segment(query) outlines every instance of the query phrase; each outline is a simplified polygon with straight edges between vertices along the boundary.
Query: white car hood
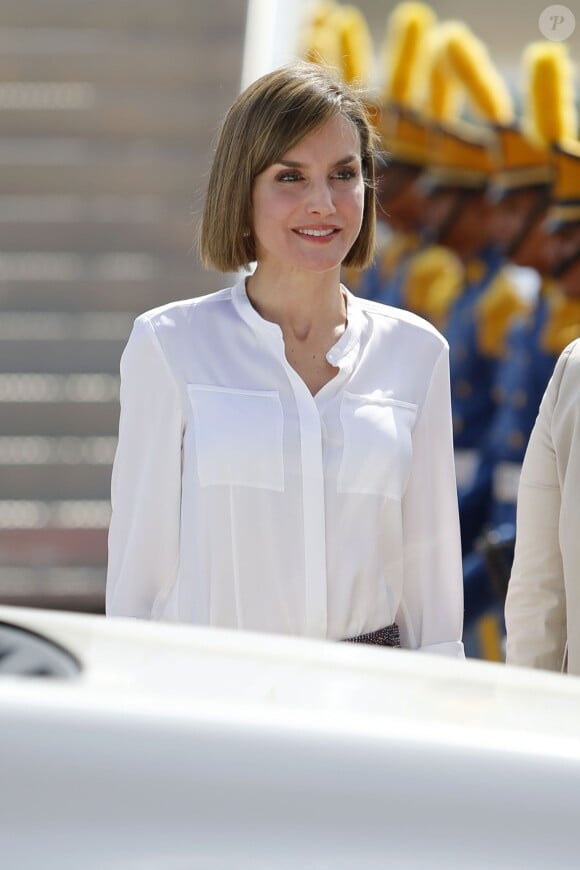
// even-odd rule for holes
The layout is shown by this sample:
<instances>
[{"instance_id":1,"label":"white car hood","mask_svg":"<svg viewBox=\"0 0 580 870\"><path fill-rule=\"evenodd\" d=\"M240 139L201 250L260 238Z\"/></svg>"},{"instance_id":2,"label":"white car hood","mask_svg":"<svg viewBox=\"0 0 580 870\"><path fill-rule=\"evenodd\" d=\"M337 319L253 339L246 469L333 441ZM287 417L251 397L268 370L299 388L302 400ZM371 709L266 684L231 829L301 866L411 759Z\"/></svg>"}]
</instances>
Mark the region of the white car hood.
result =
<instances>
[{"instance_id":1,"label":"white car hood","mask_svg":"<svg viewBox=\"0 0 580 870\"><path fill-rule=\"evenodd\" d=\"M80 676L67 680L4 677L0 682L0 761L6 788L0 802L0 839L12 857L9 867L229 868L352 867L388 859L403 868L577 866L576 818L580 804L580 679L395 650L69 614L0 608L0 617L47 636L69 649L82 664Z\"/></svg>"}]
</instances>

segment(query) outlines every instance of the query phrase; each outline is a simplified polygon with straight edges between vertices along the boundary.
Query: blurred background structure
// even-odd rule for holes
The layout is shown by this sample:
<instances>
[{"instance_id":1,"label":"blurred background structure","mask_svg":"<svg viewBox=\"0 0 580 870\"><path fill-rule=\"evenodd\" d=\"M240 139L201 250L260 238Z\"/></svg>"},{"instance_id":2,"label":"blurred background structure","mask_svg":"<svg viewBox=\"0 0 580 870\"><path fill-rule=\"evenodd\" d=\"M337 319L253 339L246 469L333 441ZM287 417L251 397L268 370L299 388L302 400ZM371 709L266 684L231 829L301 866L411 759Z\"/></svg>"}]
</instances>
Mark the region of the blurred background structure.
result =
<instances>
[{"instance_id":1,"label":"blurred background structure","mask_svg":"<svg viewBox=\"0 0 580 870\"><path fill-rule=\"evenodd\" d=\"M300 24L310 5L303 0L0 0L0 602L98 611L103 609L110 480L118 420L119 359L136 314L165 302L209 292L227 284L223 276L202 271L195 250L195 229L219 120L243 84L296 55ZM439 0L431 4L439 19L462 18L482 37L506 81L517 88L521 53L527 42L542 38L538 19L549 4L532 0ZM379 52L393 0L362 0L356 5L366 18L373 41L373 65L378 78ZM573 2L579 23L567 40L572 57L580 55L580 11Z\"/></svg>"},{"instance_id":2,"label":"blurred background structure","mask_svg":"<svg viewBox=\"0 0 580 870\"><path fill-rule=\"evenodd\" d=\"M2 602L100 611L103 607L111 464L114 454L118 421L118 361L136 314L167 301L218 289L224 277L202 272L193 252L196 216L201 203L213 138L224 110L239 91L247 4L241 0L162 0L0 0L0 598Z\"/></svg>"}]
</instances>

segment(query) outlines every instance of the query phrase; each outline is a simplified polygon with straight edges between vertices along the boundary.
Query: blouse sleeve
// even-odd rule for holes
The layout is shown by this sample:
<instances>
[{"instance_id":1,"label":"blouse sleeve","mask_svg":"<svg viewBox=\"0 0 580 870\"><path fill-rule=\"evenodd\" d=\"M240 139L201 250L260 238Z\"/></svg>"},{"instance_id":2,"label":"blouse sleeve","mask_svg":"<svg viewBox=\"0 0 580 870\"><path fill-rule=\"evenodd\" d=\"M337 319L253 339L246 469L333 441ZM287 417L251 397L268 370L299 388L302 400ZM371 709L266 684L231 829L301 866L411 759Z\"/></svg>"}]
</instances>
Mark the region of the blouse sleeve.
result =
<instances>
[{"instance_id":1,"label":"blouse sleeve","mask_svg":"<svg viewBox=\"0 0 580 870\"><path fill-rule=\"evenodd\" d=\"M178 570L181 491L181 448L183 428L183 416L179 390L152 326L147 320L137 319L121 360L121 409L118 444L113 468L111 493L112 515L109 531L109 551L106 594L106 615L154 618L157 605L164 600L172 588Z\"/></svg>"},{"instance_id":2,"label":"blouse sleeve","mask_svg":"<svg viewBox=\"0 0 580 870\"><path fill-rule=\"evenodd\" d=\"M403 502L404 573L401 608L397 617L403 647L462 657L463 590L460 535L454 463L450 397L448 345L444 345L441 350L433 371L426 397L413 433L413 454L411 472Z\"/></svg>"},{"instance_id":3,"label":"blouse sleeve","mask_svg":"<svg viewBox=\"0 0 580 870\"><path fill-rule=\"evenodd\" d=\"M507 634L506 661L510 664L553 670L561 670L564 653L566 636L566 609L563 566L560 547L559 530L561 500L556 451L552 436L554 412L564 369L569 356L567 350L558 361L541 403L538 416L530 438L522 468L517 499L516 542L514 560L507 593L505 614Z\"/></svg>"}]
</instances>

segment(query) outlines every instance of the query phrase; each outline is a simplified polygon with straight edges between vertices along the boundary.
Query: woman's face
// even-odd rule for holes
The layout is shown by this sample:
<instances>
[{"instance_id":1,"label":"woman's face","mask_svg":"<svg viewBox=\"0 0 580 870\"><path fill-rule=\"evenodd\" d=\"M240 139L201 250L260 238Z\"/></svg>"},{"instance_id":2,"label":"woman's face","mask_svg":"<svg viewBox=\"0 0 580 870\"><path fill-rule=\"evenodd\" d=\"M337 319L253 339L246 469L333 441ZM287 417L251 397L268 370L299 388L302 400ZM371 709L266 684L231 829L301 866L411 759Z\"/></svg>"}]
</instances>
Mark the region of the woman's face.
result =
<instances>
[{"instance_id":1,"label":"woman's face","mask_svg":"<svg viewBox=\"0 0 580 870\"><path fill-rule=\"evenodd\" d=\"M255 178L252 195L253 227L258 265L270 267L279 274L293 269L320 273L338 269L358 236L362 223L365 191L361 167L359 134L353 123L343 116L337 116L311 133Z\"/></svg>"}]
</instances>

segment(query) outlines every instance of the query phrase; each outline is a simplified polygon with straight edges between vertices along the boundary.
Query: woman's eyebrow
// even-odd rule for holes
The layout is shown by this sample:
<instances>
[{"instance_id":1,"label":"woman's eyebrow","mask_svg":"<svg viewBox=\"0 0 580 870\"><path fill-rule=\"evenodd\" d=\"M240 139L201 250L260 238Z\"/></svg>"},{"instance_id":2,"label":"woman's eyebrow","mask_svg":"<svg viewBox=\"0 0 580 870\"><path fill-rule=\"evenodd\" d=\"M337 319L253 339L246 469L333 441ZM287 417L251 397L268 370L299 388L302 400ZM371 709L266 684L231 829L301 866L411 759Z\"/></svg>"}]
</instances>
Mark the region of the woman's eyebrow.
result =
<instances>
[{"instance_id":1,"label":"woman's eyebrow","mask_svg":"<svg viewBox=\"0 0 580 870\"><path fill-rule=\"evenodd\" d=\"M291 168L303 168L306 164L301 162L287 159L280 159L276 164L281 165ZM347 155L336 161L333 165L334 166L344 165L361 159L359 155Z\"/></svg>"}]
</instances>

